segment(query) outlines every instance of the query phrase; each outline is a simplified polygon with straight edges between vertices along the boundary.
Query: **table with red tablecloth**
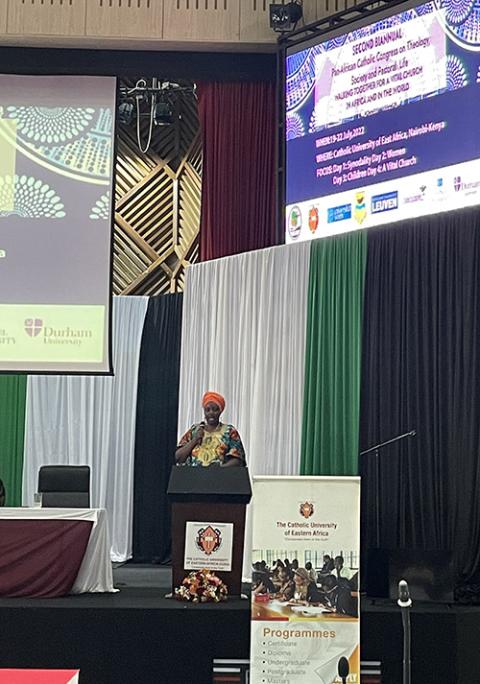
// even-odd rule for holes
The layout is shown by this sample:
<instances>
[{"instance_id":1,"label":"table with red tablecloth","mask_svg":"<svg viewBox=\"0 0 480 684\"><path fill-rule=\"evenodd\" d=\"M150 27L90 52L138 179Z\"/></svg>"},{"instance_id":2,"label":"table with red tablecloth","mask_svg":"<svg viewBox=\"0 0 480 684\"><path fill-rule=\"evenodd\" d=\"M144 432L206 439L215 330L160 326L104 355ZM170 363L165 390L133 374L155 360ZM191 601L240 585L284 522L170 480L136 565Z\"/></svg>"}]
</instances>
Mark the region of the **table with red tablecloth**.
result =
<instances>
[{"instance_id":1,"label":"table with red tablecloth","mask_svg":"<svg viewBox=\"0 0 480 684\"><path fill-rule=\"evenodd\" d=\"M19 670L15 669L0 669L0 684L78 684L79 680L79 670L41 670L25 669Z\"/></svg>"},{"instance_id":2,"label":"table with red tablecloth","mask_svg":"<svg viewBox=\"0 0 480 684\"><path fill-rule=\"evenodd\" d=\"M102 509L11 508L0 508L0 597L55 597L71 593L114 592L110 551L110 544L106 511Z\"/></svg>"}]
</instances>

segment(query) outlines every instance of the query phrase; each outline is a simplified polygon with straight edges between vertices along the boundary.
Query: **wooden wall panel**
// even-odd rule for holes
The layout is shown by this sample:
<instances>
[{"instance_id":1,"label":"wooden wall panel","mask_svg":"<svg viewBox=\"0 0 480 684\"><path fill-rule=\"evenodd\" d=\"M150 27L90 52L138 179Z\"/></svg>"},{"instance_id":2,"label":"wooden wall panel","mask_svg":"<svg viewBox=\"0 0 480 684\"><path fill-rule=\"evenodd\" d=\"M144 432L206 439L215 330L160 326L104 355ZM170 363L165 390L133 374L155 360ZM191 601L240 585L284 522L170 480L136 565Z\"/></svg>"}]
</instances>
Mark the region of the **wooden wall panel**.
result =
<instances>
[{"instance_id":1,"label":"wooden wall panel","mask_svg":"<svg viewBox=\"0 0 480 684\"><path fill-rule=\"evenodd\" d=\"M152 38L161 39L163 31L163 0L89 0L87 4L86 25L86 35L95 36Z\"/></svg>"},{"instance_id":2,"label":"wooden wall panel","mask_svg":"<svg viewBox=\"0 0 480 684\"><path fill-rule=\"evenodd\" d=\"M243 42L270 42L275 40L275 33L270 29L269 22L269 10L270 0L242 0L240 7L240 40Z\"/></svg>"},{"instance_id":3,"label":"wooden wall panel","mask_svg":"<svg viewBox=\"0 0 480 684\"><path fill-rule=\"evenodd\" d=\"M183 291L185 267L198 260L198 246L201 198L202 149L196 101L182 94L178 102L179 119L171 126L154 128L150 149L143 154L138 150L135 122L128 126L120 124L118 128L116 169L113 280L114 294L134 294L151 295ZM143 146L147 140L148 119L143 119L141 125Z\"/></svg>"},{"instance_id":4,"label":"wooden wall panel","mask_svg":"<svg viewBox=\"0 0 480 684\"><path fill-rule=\"evenodd\" d=\"M360 0L338 0L317 0L317 18L322 19L338 12L349 8L355 6L360 3Z\"/></svg>"},{"instance_id":5,"label":"wooden wall panel","mask_svg":"<svg viewBox=\"0 0 480 684\"><path fill-rule=\"evenodd\" d=\"M8 6L6 2L2 2L4 3L0 3L0 35L2 34L6 34L7 32L7 14Z\"/></svg>"},{"instance_id":6,"label":"wooden wall panel","mask_svg":"<svg viewBox=\"0 0 480 684\"><path fill-rule=\"evenodd\" d=\"M244 43L273 43L279 35L270 28L269 9L272 0L242 0L240 7L240 40ZM303 5L303 21L299 22L298 27L316 20L317 16L319 0L304 0Z\"/></svg>"},{"instance_id":7,"label":"wooden wall panel","mask_svg":"<svg viewBox=\"0 0 480 684\"><path fill-rule=\"evenodd\" d=\"M85 28L86 0L8 0L8 8L7 31L10 34L33 35L84 36ZM2 0L1 4L6 5L6 0Z\"/></svg>"},{"instance_id":8,"label":"wooden wall panel","mask_svg":"<svg viewBox=\"0 0 480 684\"><path fill-rule=\"evenodd\" d=\"M164 31L163 38L167 41L188 41L205 42L209 41L228 42L238 42L240 38L240 0L164 0ZM242 4L250 0L241 0Z\"/></svg>"}]
</instances>

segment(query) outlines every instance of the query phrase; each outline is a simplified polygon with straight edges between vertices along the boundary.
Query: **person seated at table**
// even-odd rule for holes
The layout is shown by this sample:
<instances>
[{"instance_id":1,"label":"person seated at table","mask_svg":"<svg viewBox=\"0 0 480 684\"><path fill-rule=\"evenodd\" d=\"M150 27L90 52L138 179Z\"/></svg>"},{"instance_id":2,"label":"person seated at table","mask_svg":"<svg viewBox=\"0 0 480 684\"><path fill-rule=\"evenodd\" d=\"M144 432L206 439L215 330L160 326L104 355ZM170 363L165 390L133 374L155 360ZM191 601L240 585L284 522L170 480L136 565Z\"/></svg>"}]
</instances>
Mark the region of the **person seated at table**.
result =
<instances>
[{"instance_id":1,"label":"person seated at table","mask_svg":"<svg viewBox=\"0 0 480 684\"><path fill-rule=\"evenodd\" d=\"M358 571L356 571L352 576L349 581L349 583L351 591L353 591L358 592L359 588L358 575Z\"/></svg>"},{"instance_id":2,"label":"person seated at table","mask_svg":"<svg viewBox=\"0 0 480 684\"><path fill-rule=\"evenodd\" d=\"M263 561L260 561L260 565L261 571L265 572L269 574L270 574L270 570L265 560L261 560Z\"/></svg>"},{"instance_id":3,"label":"person seated at table","mask_svg":"<svg viewBox=\"0 0 480 684\"><path fill-rule=\"evenodd\" d=\"M335 565L334 564L334 560L327 554L326 553L323 557L323 563L322 567L319 572L320 574L325 575L331 574L334 569Z\"/></svg>"},{"instance_id":4,"label":"person seated at table","mask_svg":"<svg viewBox=\"0 0 480 684\"><path fill-rule=\"evenodd\" d=\"M316 581L316 574L312 566L312 562L308 562L305 564L305 568L309 574L311 581L314 582Z\"/></svg>"},{"instance_id":5,"label":"person seated at table","mask_svg":"<svg viewBox=\"0 0 480 684\"><path fill-rule=\"evenodd\" d=\"M256 595L261 594L276 594L276 589L268 575L264 572L255 570L252 574L252 594Z\"/></svg>"},{"instance_id":6,"label":"person seated at table","mask_svg":"<svg viewBox=\"0 0 480 684\"><path fill-rule=\"evenodd\" d=\"M283 567L279 569L279 571L276 582L274 582L277 590L275 594L275 598L282 601L289 601L293 598L295 590L295 584L286 568Z\"/></svg>"},{"instance_id":7,"label":"person seated at table","mask_svg":"<svg viewBox=\"0 0 480 684\"><path fill-rule=\"evenodd\" d=\"M358 608L357 599L352 597L350 588L341 584L334 575L327 575L322 580L321 587L323 596L322 601L327 608L340 615L346 615L354 617L358 617Z\"/></svg>"},{"instance_id":8,"label":"person seated at table","mask_svg":"<svg viewBox=\"0 0 480 684\"><path fill-rule=\"evenodd\" d=\"M0 506L4 506L5 505L6 493L5 487L3 482L0 478Z\"/></svg>"},{"instance_id":9,"label":"person seated at table","mask_svg":"<svg viewBox=\"0 0 480 684\"><path fill-rule=\"evenodd\" d=\"M299 569L299 563L297 559L293 559L291 563L291 570L293 573L297 570Z\"/></svg>"},{"instance_id":10,"label":"person seated at table","mask_svg":"<svg viewBox=\"0 0 480 684\"><path fill-rule=\"evenodd\" d=\"M275 583L278 577L279 571L280 573L280 569L285 569L285 565L281 559L277 559L273 565L272 568L272 581Z\"/></svg>"},{"instance_id":11,"label":"person seated at table","mask_svg":"<svg viewBox=\"0 0 480 684\"><path fill-rule=\"evenodd\" d=\"M295 587L294 589L293 602L299 604L305 605L313 603L321 603L322 597L315 583L310 580L308 571L304 568L299 568L294 573L293 579Z\"/></svg>"},{"instance_id":12,"label":"person seated at table","mask_svg":"<svg viewBox=\"0 0 480 684\"><path fill-rule=\"evenodd\" d=\"M333 574L337 577L338 583L350 588L350 580L353 574L349 569L344 567L344 558L340 555L335 557L334 562L334 569Z\"/></svg>"},{"instance_id":13,"label":"person seated at table","mask_svg":"<svg viewBox=\"0 0 480 684\"><path fill-rule=\"evenodd\" d=\"M180 440L175 453L176 465L201 466L217 466L228 467L245 465L245 451L239 433L233 425L221 423L220 417L225 407L225 399L217 392L207 391L202 398L202 405L204 412L204 420L197 424L192 425Z\"/></svg>"}]
</instances>

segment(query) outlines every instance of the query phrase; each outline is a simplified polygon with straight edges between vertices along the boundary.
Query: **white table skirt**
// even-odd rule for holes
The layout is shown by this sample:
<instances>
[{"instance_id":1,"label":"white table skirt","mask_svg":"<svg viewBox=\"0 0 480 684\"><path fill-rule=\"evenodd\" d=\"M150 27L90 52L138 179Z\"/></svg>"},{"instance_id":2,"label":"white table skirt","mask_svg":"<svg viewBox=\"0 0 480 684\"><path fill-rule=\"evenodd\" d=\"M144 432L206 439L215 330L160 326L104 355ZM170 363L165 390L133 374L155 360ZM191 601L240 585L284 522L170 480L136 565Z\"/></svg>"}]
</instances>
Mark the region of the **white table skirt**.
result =
<instances>
[{"instance_id":1,"label":"white table skirt","mask_svg":"<svg viewBox=\"0 0 480 684\"><path fill-rule=\"evenodd\" d=\"M0 519L39 519L78 520L89 521L93 523L86 551L77 576L71 591L72 594L116 592L113 586L112 566L110 559L110 541L106 511L102 509L80 509L40 508L18 508L0 507Z\"/></svg>"}]
</instances>

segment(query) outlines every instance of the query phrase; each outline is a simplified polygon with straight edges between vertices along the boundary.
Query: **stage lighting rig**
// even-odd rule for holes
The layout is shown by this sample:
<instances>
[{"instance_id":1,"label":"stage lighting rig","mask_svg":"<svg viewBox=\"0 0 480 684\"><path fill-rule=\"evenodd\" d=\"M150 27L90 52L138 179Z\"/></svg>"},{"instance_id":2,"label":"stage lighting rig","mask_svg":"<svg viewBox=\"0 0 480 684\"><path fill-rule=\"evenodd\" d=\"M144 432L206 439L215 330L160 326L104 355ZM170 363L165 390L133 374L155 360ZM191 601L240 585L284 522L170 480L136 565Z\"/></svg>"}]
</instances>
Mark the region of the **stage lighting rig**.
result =
<instances>
[{"instance_id":1,"label":"stage lighting rig","mask_svg":"<svg viewBox=\"0 0 480 684\"><path fill-rule=\"evenodd\" d=\"M130 125L133 119L134 114L135 102L131 97L119 103L117 113L118 119L121 123L126 125Z\"/></svg>"},{"instance_id":2,"label":"stage lighting rig","mask_svg":"<svg viewBox=\"0 0 480 684\"><path fill-rule=\"evenodd\" d=\"M285 3L273 3L269 5L270 27L277 32L287 33L295 29L298 22L303 16L303 0L295 0Z\"/></svg>"},{"instance_id":3,"label":"stage lighting rig","mask_svg":"<svg viewBox=\"0 0 480 684\"><path fill-rule=\"evenodd\" d=\"M133 87L123 86L119 87L119 102L117 113L119 121L128 126L136 115L137 141L140 150L143 154L148 151L152 138L153 126L166 126L174 124L180 117L178 113L178 102L181 97L189 97L196 98L196 89L195 84L182 85L182 84L159 79L154 77L149 84L147 79L139 79ZM142 118L149 118L149 129L147 142L145 146L142 145L141 137L140 122Z\"/></svg>"}]
</instances>

